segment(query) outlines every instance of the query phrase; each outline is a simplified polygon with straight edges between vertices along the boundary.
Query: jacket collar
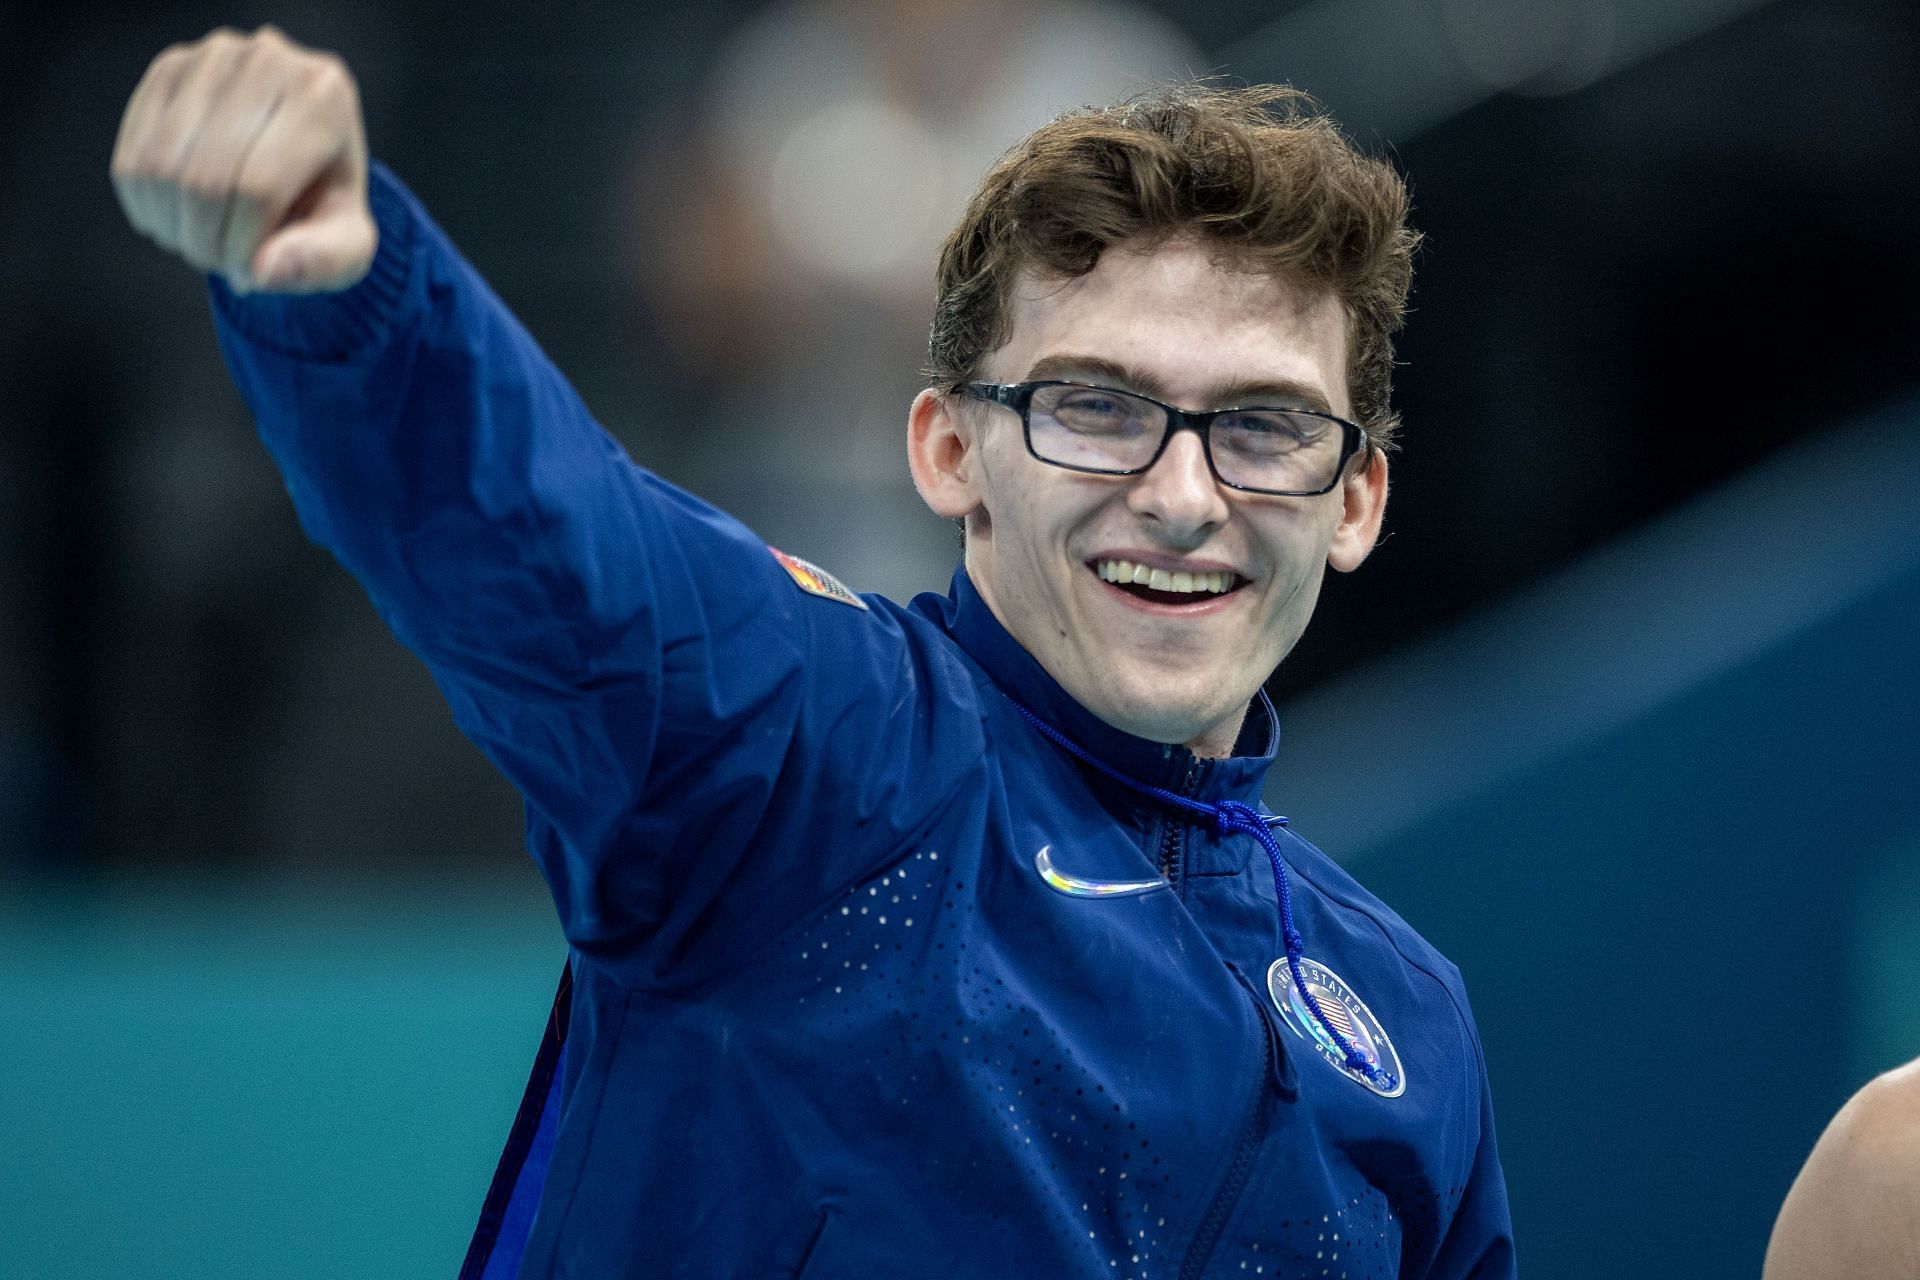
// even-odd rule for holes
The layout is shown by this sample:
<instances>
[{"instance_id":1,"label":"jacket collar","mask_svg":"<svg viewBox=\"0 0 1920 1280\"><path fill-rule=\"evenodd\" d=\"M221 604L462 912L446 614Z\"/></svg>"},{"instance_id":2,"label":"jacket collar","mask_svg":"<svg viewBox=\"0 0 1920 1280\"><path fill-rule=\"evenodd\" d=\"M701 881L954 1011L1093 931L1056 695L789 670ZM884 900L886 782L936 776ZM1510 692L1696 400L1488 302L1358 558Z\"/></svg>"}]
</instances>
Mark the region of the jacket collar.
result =
<instances>
[{"instance_id":1,"label":"jacket collar","mask_svg":"<svg viewBox=\"0 0 1920 1280\"><path fill-rule=\"evenodd\" d=\"M1164 744L1137 737L1106 723L1071 697L999 621L971 581L963 565L956 569L948 596L921 595L915 607L933 614L958 644L1008 697L1022 704L1102 761L1141 782L1177 788L1194 773L1190 796L1209 801L1232 799L1255 805L1279 743L1278 719L1264 689L1256 691L1231 758L1198 760L1185 746ZM1025 732L1033 731L1015 717Z\"/></svg>"}]
</instances>

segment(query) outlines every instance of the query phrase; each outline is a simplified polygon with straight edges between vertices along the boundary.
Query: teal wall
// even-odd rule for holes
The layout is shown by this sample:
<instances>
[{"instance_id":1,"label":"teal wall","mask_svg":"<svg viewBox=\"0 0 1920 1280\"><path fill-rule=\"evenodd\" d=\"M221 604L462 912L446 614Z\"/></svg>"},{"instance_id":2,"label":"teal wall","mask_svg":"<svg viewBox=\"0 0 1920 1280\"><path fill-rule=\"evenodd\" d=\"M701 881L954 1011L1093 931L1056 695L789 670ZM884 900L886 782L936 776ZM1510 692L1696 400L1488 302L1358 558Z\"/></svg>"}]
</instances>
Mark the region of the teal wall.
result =
<instances>
[{"instance_id":1,"label":"teal wall","mask_svg":"<svg viewBox=\"0 0 1920 1280\"><path fill-rule=\"evenodd\" d=\"M531 870L524 882L482 895L380 885L302 893L130 884L97 894L16 895L0 904L0 1271L5 1280L261 1280L453 1276L516 1105L564 953Z\"/></svg>"},{"instance_id":2,"label":"teal wall","mask_svg":"<svg viewBox=\"0 0 1920 1280\"><path fill-rule=\"evenodd\" d=\"M1563 1280L1748 1280L1757 1274L1772 1219L1793 1176L1829 1116L1869 1075L1920 1054L1920 755L1914 716L1920 705L1920 574L1908 574L1842 612L1614 730L1431 816L1367 855L1362 878L1448 953L1465 971L1487 1050L1523 1263L1528 1273Z\"/></svg>"},{"instance_id":3,"label":"teal wall","mask_svg":"<svg viewBox=\"0 0 1920 1280\"><path fill-rule=\"evenodd\" d=\"M1848 1031L1852 1049L1850 1079L1863 1078L1909 1058L1920 1057L1920 824L1915 824L1904 838L1897 838L1863 859L1863 873L1852 878L1856 886L1850 913L1853 932L1848 945L1849 971L1859 996L1850 1007L1856 1018Z\"/></svg>"}]
</instances>

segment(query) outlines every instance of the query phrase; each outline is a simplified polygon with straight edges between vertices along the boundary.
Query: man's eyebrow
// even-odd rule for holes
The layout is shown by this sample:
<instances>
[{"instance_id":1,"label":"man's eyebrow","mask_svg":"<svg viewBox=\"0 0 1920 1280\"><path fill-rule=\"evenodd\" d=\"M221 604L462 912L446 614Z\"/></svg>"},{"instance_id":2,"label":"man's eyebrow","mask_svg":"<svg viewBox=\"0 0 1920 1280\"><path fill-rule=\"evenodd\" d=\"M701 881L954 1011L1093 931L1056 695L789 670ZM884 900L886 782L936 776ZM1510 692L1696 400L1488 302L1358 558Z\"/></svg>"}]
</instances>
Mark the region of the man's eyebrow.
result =
<instances>
[{"instance_id":1,"label":"man's eyebrow","mask_svg":"<svg viewBox=\"0 0 1920 1280\"><path fill-rule=\"evenodd\" d=\"M1165 382L1152 374L1099 356L1062 353L1044 356L1026 373L1027 380L1054 379L1097 382L1170 402ZM1329 414L1333 413L1325 394L1315 387L1288 378L1245 380L1213 389L1206 398L1211 408L1272 406L1278 408L1301 408Z\"/></svg>"}]
</instances>

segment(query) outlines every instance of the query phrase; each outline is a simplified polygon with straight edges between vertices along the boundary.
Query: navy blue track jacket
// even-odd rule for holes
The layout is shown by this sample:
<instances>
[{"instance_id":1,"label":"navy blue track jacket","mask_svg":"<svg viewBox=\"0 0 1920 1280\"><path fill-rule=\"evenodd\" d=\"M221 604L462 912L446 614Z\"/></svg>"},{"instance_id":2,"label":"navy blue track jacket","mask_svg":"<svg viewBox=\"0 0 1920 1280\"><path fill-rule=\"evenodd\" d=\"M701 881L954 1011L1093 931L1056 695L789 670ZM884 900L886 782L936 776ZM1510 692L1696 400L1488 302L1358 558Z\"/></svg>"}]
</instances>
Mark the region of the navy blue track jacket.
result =
<instances>
[{"instance_id":1,"label":"navy blue track jacket","mask_svg":"<svg viewBox=\"0 0 1920 1280\"><path fill-rule=\"evenodd\" d=\"M1016 698L1115 769L1193 797L1257 804L1278 732L1262 695L1231 759L1209 759L1123 734L1076 705L1000 625L964 576L907 606L856 596L776 555L739 523L633 465L407 192L376 164L371 195L382 242L369 276L348 292L318 297L237 297L213 283L222 349L311 534L361 580L397 636L428 663L462 728L525 793L528 843L550 886L571 952L561 1068L527 1115L469 1274L497 1277L1167 1277L1510 1277L1510 1224L1477 1035L1457 970L1315 848L1281 829L1297 918L1322 1004L1347 1034L1398 1060L1405 1089L1390 1098L1344 1071L1271 970L1283 951L1272 873L1259 846L1102 777L1041 736L1014 711Z\"/></svg>"}]
</instances>

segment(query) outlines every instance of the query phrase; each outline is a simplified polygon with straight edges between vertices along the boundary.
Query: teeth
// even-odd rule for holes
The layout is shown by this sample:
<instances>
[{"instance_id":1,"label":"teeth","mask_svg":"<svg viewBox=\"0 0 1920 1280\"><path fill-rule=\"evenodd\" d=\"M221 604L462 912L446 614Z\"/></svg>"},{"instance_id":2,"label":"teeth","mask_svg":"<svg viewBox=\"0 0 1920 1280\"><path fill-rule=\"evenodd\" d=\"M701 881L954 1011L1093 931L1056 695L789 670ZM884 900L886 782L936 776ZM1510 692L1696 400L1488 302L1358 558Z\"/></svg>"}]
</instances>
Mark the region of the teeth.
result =
<instances>
[{"instance_id":1,"label":"teeth","mask_svg":"<svg viewBox=\"0 0 1920 1280\"><path fill-rule=\"evenodd\" d=\"M1235 576L1230 572L1210 572L1196 573L1152 568L1121 559L1106 559L1097 562L1096 569L1102 580L1117 584L1141 584L1155 590L1182 593L1223 593L1231 587Z\"/></svg>"}]
</instances>

